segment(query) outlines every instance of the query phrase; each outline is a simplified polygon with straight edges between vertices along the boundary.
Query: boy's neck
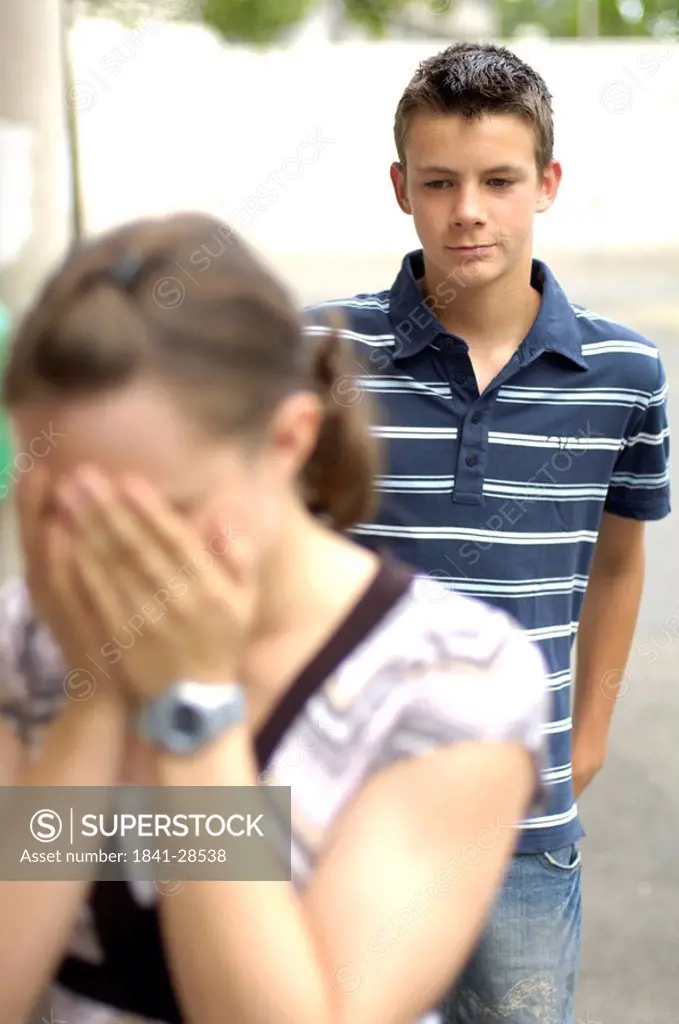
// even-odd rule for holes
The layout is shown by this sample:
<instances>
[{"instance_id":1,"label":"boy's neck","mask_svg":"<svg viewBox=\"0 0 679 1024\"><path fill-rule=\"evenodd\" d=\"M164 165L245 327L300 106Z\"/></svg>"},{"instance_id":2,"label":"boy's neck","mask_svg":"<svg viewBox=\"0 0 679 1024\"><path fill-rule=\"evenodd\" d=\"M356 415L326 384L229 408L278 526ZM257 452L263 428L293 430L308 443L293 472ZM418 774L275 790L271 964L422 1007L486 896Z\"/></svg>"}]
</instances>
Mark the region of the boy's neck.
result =
<instances>
[{"instance_id":1,"label":"boy's neck","mask_svg":"<svg viewBox=\"0 0 679 1024\"><path fill-rule=\"evenodd\" d=\"M486 286L459 288L455 297L434 309L446 331L465 340L472 350L490 350L510 346L517 347L527 335L539 311L542 295L531 286L532 259L526 265L522 264L512 269L508 274ZM423 294L437 294L438 281L433 279L425 266L425 277L421 282Z\"/></svg>"}]
</instances>

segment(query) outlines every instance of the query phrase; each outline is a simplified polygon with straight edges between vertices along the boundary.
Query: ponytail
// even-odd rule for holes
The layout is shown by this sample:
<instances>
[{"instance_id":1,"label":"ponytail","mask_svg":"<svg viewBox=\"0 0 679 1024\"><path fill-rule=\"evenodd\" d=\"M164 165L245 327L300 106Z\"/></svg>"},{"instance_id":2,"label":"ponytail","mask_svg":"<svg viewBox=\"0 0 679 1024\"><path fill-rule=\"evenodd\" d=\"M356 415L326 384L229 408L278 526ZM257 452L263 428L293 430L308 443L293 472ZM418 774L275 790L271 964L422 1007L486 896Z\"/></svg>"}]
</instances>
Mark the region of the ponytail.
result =
<instances>
[{"instance_id":1,"label":"ponytail","mask_svg":"<svg viewBox=\"0 0 679 1024\"><path fill-rule=\"evenodd\" d=\"M303 471L302 480L310 510L327 519L336 530L342 531L368 518L374 510L374 477L378 468L377 444L369 431L374 421L372 403L355 374L361 367L351 350L351 343L343 339L336 323L318 340L312 362L312 382L324 404L324 415L316 446Z\"/></svg>"}]
</instances>

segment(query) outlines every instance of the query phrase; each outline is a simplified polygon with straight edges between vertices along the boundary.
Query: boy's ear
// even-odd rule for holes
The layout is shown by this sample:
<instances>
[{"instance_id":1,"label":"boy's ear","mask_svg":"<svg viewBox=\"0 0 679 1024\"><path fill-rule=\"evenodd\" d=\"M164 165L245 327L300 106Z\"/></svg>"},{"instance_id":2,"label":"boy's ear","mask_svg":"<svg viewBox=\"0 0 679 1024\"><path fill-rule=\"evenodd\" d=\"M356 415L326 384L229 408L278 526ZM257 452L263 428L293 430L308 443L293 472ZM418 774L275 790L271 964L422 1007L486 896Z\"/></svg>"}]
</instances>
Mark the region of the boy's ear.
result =
<instances>
[{"instance_id":1,"label":"boy's ear","mask_svg":"<svg viewBox=\"0 0 679 1024\"><path fill-rule=\"evenodd\" d=\"M412 210L407 196L406 179L406 171L405 166L398 161L392 163L390 170L390 177L398 205L405 214L412 215Z\"/></svg>"},{"instance_id":2,"label":"boy's ear","mask_svg":"<svg viewBox=\"0 0 679 1024\"><path fill-rule=\"evenodd\" d=\"M557 196L562 178L562 169L561 164L557 161L553 160L545 169L542 176L542 183L536 206L536 212L544 212L551 207Z\"/></svg>"}]
</instances>

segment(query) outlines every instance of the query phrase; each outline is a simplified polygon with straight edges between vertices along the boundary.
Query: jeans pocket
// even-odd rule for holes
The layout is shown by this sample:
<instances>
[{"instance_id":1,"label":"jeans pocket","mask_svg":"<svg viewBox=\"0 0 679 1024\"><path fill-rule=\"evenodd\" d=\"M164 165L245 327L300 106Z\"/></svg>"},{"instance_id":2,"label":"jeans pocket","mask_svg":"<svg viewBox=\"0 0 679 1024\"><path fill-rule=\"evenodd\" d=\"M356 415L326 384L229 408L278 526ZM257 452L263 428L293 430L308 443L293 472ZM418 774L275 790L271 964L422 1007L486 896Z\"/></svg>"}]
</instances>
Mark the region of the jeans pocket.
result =
<instances>
[{"instance_id":1,"label":"jeans pocket","mask_svg":"<svg viewBox=\"0 0 679 1024\"><path fill-rule=\"evenodd\" d=\"M538 854L538 860L546 869L554 873L562 875L569 875L574 873L579 869L581 862L581 853L578 844L574 843L567 846Z\"/></svg>"}]
</instances>

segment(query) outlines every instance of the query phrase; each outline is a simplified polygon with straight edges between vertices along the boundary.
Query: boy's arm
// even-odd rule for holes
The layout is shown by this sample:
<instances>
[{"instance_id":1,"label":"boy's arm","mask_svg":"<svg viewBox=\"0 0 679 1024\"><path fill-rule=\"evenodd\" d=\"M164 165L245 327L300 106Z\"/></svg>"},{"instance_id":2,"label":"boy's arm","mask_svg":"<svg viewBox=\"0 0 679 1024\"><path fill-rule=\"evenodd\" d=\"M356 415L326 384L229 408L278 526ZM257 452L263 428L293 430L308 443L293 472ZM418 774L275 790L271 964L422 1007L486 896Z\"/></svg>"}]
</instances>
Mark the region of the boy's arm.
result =
<instances>
[{"instance_id":1,"label":"boy's arm","mask_svg":"<svg viewBox=\"0 0 679 1024\"><path fill-rule=\"evenodd\" d=\"M604 512L591 569L590 577L582 608L577 648L575 697L573 715L573 741L572 760L573 780L576 800L604 763L611 720L618 694L627 695L627 687L621 685L634 634L644 581L644 523Z\"/></svg>"},{"instance_id":2,"label":"boy's arm","mask_svg":"<svg viewBox=\"0 0 679 1024\"><path fill-rule=\"evenodd\" d=\"M647 403L635 415L630 425L625 443L612 475L581 614L578 635L573 726L572 766L576 799L604 763L613 710L619 693L627 694L628 689L623 678L635 630L644 581L644 522L664 518L670 511L669 468L669 433L666 408L667 387L662 362L658 356Z\"/></svg>"}]
</instances>

